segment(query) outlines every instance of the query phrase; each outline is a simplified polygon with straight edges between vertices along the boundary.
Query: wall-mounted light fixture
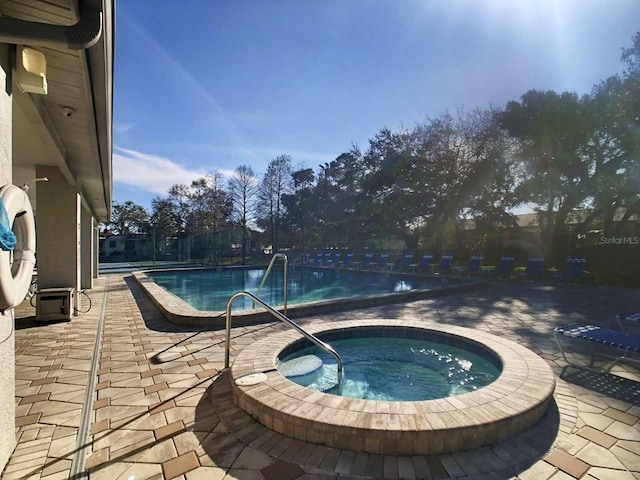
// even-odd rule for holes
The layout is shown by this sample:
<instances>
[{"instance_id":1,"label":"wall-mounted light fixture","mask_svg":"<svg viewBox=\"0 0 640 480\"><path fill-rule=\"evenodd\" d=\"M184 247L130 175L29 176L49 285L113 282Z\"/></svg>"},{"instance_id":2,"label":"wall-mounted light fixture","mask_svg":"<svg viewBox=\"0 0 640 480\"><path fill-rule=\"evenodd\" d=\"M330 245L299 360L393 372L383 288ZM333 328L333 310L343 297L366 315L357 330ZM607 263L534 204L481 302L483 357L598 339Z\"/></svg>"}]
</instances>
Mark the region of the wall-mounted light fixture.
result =
<instances>
[{"instance_id":1,"label":"wall-mounted light fixture","mask_svg":"<svg viewBox=\"0 0 640 480\"><path fill-rule=\"evenodd\" d=\"M16 78L17 84L23 92L46 95L48 91L46 72L46 59L43 53L31 48L17 45L16 66Z\"/></svg>"}]
</instances>

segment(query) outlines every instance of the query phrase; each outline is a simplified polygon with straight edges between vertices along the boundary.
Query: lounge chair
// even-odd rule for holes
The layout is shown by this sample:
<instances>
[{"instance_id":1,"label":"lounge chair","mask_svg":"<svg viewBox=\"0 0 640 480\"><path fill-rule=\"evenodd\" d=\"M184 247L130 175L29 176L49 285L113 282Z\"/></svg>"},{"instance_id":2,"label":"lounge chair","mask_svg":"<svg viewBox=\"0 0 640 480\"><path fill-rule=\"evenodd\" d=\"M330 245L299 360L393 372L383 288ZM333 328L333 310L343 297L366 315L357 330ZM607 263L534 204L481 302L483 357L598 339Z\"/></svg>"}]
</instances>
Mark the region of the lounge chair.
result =
<instances>
[{"instance_id":1,"label":"lounge chair","mask_svg":"<svg viewBox=\"0 0 640 480\"><path fill-rule=\"evenodd\" d=\"M433 260L433 255L429 253L425 253L421 259L420 263L416 264L410 264L408 268L412 269L415 273L416 269L418 272L430 272L431 268L431 264Z\"/></svg>"},{"instance_id":2,"label":"lounge chair","mask_svg":"<svg viewBox=\"0 0 640 480\"><path fill-rule=\"evenodd\" d=\"M481 265L483 257L482 255L475 255L471 256L467 267L453 267L452 270L455 273L461 274L474 275L480 273L481 269Z\"/></svg>"},{"instance_id":3,"label":"lounge chair","mask_svg":"<svg viewBox=\"0 0 640 480\"><path fill-rule=\"evenodd\" d=\"M402 258L397 268L400 270L409 270L414 256L414 254L405 254Z\"/></svg>"},{"instance_id":4,"label":"lounge chair","mask_svg":"<svg viewBox=\"0 0 640 480\"><path fill-rule=\"evenodd\" d=\"M515 255L506 255L500 257L498 263L494 269L487 269L488 274L494 276L499 276L503 278L508 278L512 274L514 266L515 259Z\"/></svg>"},{"instance_id":5,"label":"lounge chair","mask_svg":"<svg viewBox=\"0 0 640 480\"><path fill-rule=\"evenodd\" d=\"M607 372L620 361L625 360L640 363L640 336L592 325L572 324L555 328L554 335L557 344L565 361L572 366L595 369L594 365L597 358L601 357L611 359L608 363L597 369ZM583 341L588 345L591 358L588 364L576 363L568 358L560 340L560 336Z\"/></svg>"},{"instance_id":6,"label":"lounge chair","mask_svg":"<svg viewBox=\"0 0 640 480\"><path fill-rule=\"evenodd\" d=\"M343 268L347 268L350 264L353 258L354 254L352 253L347 253L343 260L338 260L340 261L336 262L335 266Z\"/></svg>"},{"instance_id":7,"label":"lounge chair","mask_svg":"<svg viewBox=\"0 0 640 480\"><path fill-rule=\"evenodd\" d=\"M544 257L540 256L533 256L529 258L524 272L519 273L518 275L523 276L529 279L536 280L542 277L544 261Z\"/></svg>"},{"instance_id":8,"label":"lounge chair","mask_svg":"<svg viewBox=\"0 0 640 480\"><path fill-rule=\"evenodd\" d=\"M575 281L581 281L584 277L584 271L586 264L586 257L569 256L568 258L563 272L556 274L555 278L562 281L568 282Z\"/></svg>"},{"instance_id":9,"label":"lounge chair","mask_svg":"<svg viewBox=\"0 0 640 480\"><path fill-rule=\"evenodd\" d=\"M321 253L317 253L315 258L314 263L316 266L321 266L323 262L323 254Z\"/></svg>"},{"instance_id":10,"label":"lounge chair","mask_svg":"<svg viewBox=\"0 0 640 480\"><path fill-rule=\"evenodd\" d=\"M341 257L341 253L336 253L333 258L331 258L329 257L326 261L326 265L329 266L336 266L337 262L339 261Z\"/></svg>"},{"instance_id":11,"label":"lounge chair","mask_svg":"<svg viewBox=\"0 0 640 480\"><path fill-rule=\"evenodd\" d=\"M377 261L373 266L373 268L378 269L383 269L387 267L387 265L389 258L389 254L385 253L381 254Z\"/></svg>"},{"instance_id":12,"label":"lounge chair","mask_svg":"<svg viewBox=\"0 0 640 480\"><path fill-rule=\"evenodd\" d=\"M371 253L366 253L362 261L354 262L353 261L354 267L365 268L369 268L371 262L373 258L373 254Z\"/></svg>"},{"instance_id":13,"label":"lounge chair","mask_svg":"<svg viewBox=\"0 0 640 480\"><path fill-rule=\"evenodd\" d=\"M446 273L451 271L451 263L453 259L453 255L451 254L443 254L437 267L436 271L439 273Z\"/></svg>"}]
</instances>

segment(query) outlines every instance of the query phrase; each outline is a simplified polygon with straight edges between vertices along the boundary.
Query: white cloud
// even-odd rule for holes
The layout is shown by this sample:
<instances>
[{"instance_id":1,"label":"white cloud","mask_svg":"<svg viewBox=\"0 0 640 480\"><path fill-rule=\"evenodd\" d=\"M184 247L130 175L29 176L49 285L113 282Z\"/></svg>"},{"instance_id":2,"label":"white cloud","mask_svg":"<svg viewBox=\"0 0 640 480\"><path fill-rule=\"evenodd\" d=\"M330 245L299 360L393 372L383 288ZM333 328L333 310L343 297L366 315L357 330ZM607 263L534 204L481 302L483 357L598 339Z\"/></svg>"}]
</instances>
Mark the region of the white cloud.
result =
<instances>
[{"instance_id":1,"label":"white cloud","mask_svg":"<svg viewBox=\"0 0 640 480\"><path fill-rule=\"evenodd\" d=\"M194 180L204 177L208 172L203 169L189 169L169 159L124 148L115 147L118 153L113 153L113 162L114 182L136 187L147 192L160 195L166 195L171 186L177 184L189 184Z\"/></svg>"},{"instance_id":2,"label":"white cloud","mask_svg":"<svg viewBox=\"0 0 640 480\"><path fill-rule=\"evenodd\" d=\"M224 180L234 175L235 169L243 163L231 164L227 162L218 168L204 168L200 166L193 168L187 167L168 158L124 148L114 146L113 163L114 183L125 188L126 195L131 196L133 191L137 192L136 201L146 204L153 196L166 196L170 187L177 184L184 184L189 185L195 180L215 172L219 173ZM287 149L259 148L251 148L252 153L264 159L264 162L249 162L258 176L262 176L267 165L271 160L282 154L290 155L293 160L293 167L298 168L300 164L314 166L321 163L329 162L335 159L337 155L314 152L300 151ZM227 158L233 151L237 152L239 157L242 152L246 158L246 148L234 147L214 147L215 150L225 150Z\"/></svg>"},{"instance_id":3,"label":"white cloud","mask_svg":"<svg viewBox=\"0 0 640 480\"><path fill-rule=\"evenodd\" d=\"M113 126L113 130L118 133L125 133L135 128L136 125L133 123L120 123L118 124L114 124Z\"/></svg>"}]
</instances>

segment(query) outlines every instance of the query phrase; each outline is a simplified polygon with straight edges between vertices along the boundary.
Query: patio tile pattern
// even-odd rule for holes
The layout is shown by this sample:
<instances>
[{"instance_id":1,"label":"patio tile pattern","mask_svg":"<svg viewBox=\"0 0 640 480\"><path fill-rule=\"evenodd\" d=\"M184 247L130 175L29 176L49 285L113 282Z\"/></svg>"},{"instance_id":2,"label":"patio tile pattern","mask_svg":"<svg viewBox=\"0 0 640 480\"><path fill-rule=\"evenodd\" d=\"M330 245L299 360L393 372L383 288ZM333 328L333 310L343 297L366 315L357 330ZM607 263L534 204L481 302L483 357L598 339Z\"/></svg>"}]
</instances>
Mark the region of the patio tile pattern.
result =
<instances>
[{"instance_id":1,"label":"patio tile pattern","mask_svg":"<svg viewBox=\"0 0 640 480\"><path fill-rule=\"evenodd\" d=\"M458 325L492 333L526 346L546 360L556 374L555 401L539 425L514 437L487 447L443 455L421 456L396 456L337 449L289 438L263 427L233 404L228 372L224 370L224 331L171 325L128 274L114 274L98 279L90 293L93 309L66 322L37 324L28 302L16 309L16 449L2 475L2 479L67 479L74 465L81 465L84 476L93 479L164 479L197 480L263 479L268 480L422 478L558 480L576 478L604 480L640 478L640 371L621 363L609 375L567 367L552 338L553 327L578 320L615 328L615 312L640 308L640 291L579 285L556 285L496 282L485 289L460 295L299 319L301 325L360 319L382 318ZM232 357L267 334L288 330L284 325L266 323L232 328ZM88 431L83 431L82 412L90 406ZM97 337L96 377L89 383ZM581 356L579 344L570 355Z\"/></svg>"}]
</instances>

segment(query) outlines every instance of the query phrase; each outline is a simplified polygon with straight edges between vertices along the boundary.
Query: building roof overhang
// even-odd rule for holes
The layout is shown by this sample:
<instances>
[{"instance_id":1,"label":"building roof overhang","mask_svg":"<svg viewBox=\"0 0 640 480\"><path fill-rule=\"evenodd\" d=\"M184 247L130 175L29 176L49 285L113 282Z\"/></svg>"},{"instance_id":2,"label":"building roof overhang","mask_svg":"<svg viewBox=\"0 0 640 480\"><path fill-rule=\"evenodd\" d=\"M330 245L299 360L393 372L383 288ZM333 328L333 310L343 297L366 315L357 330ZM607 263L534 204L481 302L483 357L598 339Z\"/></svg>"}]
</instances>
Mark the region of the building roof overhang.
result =
<instances>
[{"instance_id":1,"label":"building roof overhang","mask_svg":"<svg viewBox=\"0 0 640 480\"><path fill-rule=\"evenodd\" d=\"M43 53L46 59L48 92L45 96L23 92L13 82L13 158L14 172L37 165L52 165L58 167L71 185L76 187L86 207L98 221L109 221L111 214L112 188L112 143L114 24L114 0L0 0L0 43L30 47Z\"/></svg>"}]
</instances>

